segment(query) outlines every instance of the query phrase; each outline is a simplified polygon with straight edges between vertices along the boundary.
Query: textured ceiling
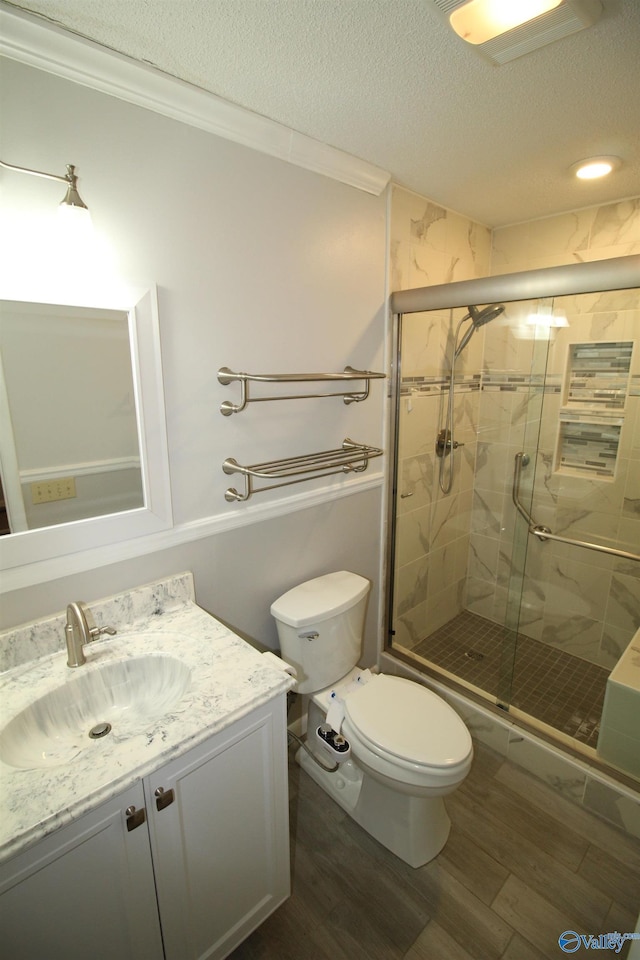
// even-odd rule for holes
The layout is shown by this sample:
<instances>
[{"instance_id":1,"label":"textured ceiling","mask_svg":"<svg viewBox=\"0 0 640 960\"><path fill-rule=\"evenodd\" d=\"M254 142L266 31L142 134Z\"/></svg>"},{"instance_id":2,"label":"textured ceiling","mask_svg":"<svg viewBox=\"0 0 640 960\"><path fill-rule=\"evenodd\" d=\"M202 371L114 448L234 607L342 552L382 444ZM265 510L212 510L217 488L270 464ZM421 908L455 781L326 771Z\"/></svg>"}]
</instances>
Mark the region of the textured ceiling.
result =
<instances>
[{"instance_id":1,"label":"textured ceiling","mask_svg":"<svg viewBox=\"0 0 640 960\"><path fill-rule=\"evenodd\" d=\"M499 67L491 65L452 32L428 0L23 0L12 5L43 15L73 31L388 170L395 181L490 226L519 222L640 194L640 0L602 0L604 13L593 27ZM625 160L622 169L601 183L577 183L567 172L572 162L594 154L616 154Z\"/></svg>"}]
</instances>

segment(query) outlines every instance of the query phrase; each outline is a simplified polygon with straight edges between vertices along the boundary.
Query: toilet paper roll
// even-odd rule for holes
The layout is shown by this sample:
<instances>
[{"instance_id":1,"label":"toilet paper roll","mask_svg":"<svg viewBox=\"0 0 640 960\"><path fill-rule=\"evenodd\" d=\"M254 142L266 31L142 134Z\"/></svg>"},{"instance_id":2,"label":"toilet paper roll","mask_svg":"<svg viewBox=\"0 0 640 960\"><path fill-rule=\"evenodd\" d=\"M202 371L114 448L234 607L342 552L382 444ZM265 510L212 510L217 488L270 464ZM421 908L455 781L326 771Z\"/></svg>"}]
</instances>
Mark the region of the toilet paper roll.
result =
<instances>
[{"instance_id":1,"label":"toilet paper roll","mask_svg":"<svg viewBox=\"0 0 640 960\"><path fill-rule=\"evenodd\" d=\"M266 659L270 665L274 666L277 669L286 673L293 678L297 678L297 671L293 666L286 662L276 655L269 651L263 652L262 657Z\"/></svg>"}]
</instances>

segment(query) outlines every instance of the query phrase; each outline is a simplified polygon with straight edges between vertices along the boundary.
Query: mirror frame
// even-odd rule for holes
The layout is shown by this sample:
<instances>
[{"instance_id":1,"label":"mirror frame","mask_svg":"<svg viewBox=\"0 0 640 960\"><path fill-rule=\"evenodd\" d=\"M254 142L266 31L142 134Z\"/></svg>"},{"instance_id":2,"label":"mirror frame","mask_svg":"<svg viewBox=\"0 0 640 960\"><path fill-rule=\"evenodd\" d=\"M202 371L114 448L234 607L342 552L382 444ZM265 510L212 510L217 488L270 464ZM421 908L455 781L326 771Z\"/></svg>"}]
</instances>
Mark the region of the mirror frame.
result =
<instances>
[{"instance_id":1,"label":"mirror frame","mask_svg":"<svg viewBox=\"0 0 640 960\"><path fill-rule=\"evenodd\" d=\"M37 302L119 310L127 313L134 388L138 425L144 504L141 508L8 535L0 538L0 571L19 571L30 582L36 582L42 578L29 576L27 568L84 551L107 546L167 530L173 525L157 298L155 284L145 288L129 288L88 298L64 294L63 300L58 296L37 296ZM29 302L34 299L24 291L3 283L0 287L0 299ZM2 577L1 593L13 588L11 574Z\"/></svg>"}]
</instances>

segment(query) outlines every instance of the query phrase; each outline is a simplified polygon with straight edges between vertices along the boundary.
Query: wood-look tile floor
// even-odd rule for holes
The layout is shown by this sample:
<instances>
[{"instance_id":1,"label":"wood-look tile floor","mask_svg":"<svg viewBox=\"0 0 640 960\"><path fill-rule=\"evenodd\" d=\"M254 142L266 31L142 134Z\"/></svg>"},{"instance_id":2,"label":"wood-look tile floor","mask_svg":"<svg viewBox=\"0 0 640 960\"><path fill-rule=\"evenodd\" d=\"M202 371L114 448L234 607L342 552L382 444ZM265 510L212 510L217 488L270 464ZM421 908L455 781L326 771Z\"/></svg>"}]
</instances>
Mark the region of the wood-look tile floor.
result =
<instances>
[{"instance_id":1,"label":"wood-look tile floor","mask_svg":"<svg viewBox=\"0 0 640 960\"><path fill-rule=\"evenodd\" d=\"M230 956L235 960L458 960L536 960L566 957L557 940L565 930L588 934L634 931L640 905L640 843L556 794L548 786L483 746L477 746L473 768L463 786L447 799L453 826L447 845L434 861L416 870L402 863L353 822L295 763L290 765L292 896ZM620 954L604 950L599 956L627 956L629 943ZM575 956L587 952L581 946Z\"/></svg>"}]
</instances>

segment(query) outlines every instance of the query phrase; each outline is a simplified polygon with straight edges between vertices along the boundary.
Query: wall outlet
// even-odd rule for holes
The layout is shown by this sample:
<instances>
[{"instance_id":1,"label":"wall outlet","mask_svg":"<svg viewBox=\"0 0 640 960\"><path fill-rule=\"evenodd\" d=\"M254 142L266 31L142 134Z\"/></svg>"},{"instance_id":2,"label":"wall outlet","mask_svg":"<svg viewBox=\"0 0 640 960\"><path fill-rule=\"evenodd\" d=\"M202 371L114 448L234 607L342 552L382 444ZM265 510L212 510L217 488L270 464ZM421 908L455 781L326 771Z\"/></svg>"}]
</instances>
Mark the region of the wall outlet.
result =
<instances>
[{"instance_id":1,"label":"wall outlet","mask_svg":"<svg viewBox=\"0 0 640 960\"><path fill-rule=\"evenodd\" d=\"M66 477L53 480L36 482L31 484L32 503L37 504L73 498L76 497L75 477Z\"/></svg>"}]
</instances>

